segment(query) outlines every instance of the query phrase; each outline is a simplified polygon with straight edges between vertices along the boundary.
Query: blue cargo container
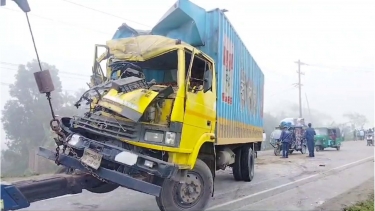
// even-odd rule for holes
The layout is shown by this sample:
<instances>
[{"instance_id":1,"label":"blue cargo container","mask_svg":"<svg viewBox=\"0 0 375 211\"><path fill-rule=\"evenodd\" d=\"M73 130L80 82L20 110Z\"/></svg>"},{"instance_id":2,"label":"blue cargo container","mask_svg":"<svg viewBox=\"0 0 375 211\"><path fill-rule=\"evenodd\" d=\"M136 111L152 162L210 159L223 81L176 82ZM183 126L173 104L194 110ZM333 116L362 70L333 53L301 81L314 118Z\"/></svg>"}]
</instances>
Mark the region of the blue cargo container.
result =
<instances>
[{"instance_id":1,"label":"blue cargo container","mask_svg":"<svg viewBox=\"0 0 375 211\"><path fill-rule=\"evenodd\" d=\"M135 30L126 25L121 26L114 35L113 39L123 38L133 36L140 34L155 34L181 40L191 45L196 47L211 57L215 60L218 90L217 103L217 144L246 143L244 142L262 141L264 89L264 75L224 13L219 8L208 12L187 0L178 0L167 12L152 30L147 32Z\"/></svg>"},{"instance_id":2,"label":"blue cargo container","mask_svg":"<svg viewBox=\"0 0 375 211\"><path fill-rule=\"evenodd\" d=\"M216 62L216 68L218 84L218 96L217 100L218 122L217 128L218 138L218 143L228 143L248 142L249 137L253 141L258 141L262 140L263 115L263 103L264 75L224 13L218 9L207 12L206 23L206 36L212 44L207 45L201 48L204 52L211 56Z\"/></svg>"}]
</instances>

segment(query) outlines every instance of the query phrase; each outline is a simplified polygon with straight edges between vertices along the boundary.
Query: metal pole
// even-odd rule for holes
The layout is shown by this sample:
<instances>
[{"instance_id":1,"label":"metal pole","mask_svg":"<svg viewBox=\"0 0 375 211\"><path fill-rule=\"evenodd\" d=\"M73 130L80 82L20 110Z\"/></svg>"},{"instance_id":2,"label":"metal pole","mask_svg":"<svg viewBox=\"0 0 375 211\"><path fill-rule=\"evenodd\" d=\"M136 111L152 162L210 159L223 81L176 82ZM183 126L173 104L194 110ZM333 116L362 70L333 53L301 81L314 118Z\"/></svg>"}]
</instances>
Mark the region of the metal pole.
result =
<instances>
[{"instance_id":1,"label":"metal pole","mask_svg":"<svg viewBox=\"0 0 375 211\"><path fill-rule=\"evenodd\" d=\"M301 81L301 75L305 75L303 74L305 73L301 72L301 65L309 65L304 63L303 63L299 60L296 62L294 62L298 64L298 72L297 70L298 76L298 83L294 84L294 85L298 86L299 92L299 117L302 118L302 102L301 91L303 83L302 85Z\"/></svg>"}]
</instances>

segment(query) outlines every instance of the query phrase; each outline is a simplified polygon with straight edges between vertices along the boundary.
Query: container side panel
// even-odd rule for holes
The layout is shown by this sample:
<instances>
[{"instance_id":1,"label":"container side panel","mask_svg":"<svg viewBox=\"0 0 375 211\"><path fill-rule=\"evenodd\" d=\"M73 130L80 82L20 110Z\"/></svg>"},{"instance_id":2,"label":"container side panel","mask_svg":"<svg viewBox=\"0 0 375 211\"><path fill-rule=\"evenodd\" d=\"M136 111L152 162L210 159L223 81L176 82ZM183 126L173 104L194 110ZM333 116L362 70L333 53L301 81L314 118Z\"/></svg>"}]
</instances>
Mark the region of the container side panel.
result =
<instances>
[{"instance_id":1,"label":"container side panel","mask_svg":"<svg viewBox=\"0 0 375 211\"><path fill-rule=\"evenodd\" d=\"M199 48L213 58L216 62L217 83L217 126L216 130L218 139L216 144L227 144L253 142L262 140L263 112L264 75L227 18L219 9L208 12L206 22L206 36L207 40L206 45Z\"/></svg>"}]
</instances>

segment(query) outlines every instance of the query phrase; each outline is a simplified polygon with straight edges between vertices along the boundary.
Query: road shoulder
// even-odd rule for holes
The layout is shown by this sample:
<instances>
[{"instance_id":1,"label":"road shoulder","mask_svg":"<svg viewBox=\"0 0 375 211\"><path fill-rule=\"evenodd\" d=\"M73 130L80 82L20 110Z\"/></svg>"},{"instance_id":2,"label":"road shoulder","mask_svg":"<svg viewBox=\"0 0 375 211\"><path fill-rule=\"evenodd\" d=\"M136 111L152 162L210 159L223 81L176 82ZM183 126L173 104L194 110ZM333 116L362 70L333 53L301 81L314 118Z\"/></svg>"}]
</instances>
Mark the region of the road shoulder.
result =
<instances>
[{"instance_id":1,"label":"road shoulder","mask_svg":"<svg viewBox=\"0 0 375 211\"><path fill-rule=\"evenodd\" d=\"M358 202L367 200L370 194L374 194L374 177L354 188L350 189L350 190L335 197L325 202L319 207L315 210L323 211L342 210L347 207L351 206L357 203Z\"/></svg>"}]
</instances>

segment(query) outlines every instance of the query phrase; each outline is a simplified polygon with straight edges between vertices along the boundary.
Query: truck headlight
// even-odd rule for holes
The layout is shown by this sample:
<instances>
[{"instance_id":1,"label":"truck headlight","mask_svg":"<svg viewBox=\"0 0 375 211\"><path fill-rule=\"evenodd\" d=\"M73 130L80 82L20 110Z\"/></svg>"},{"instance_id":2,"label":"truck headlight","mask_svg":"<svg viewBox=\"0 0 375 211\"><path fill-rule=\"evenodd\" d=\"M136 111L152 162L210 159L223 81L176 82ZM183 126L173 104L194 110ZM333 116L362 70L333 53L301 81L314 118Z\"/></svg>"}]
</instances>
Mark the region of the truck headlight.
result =
<instances>
[{"instance_id":1,"label":"truck headlight","mask_svg":"<svg viewBox=\"0 0 375 211\"><path fill-rule=\"evenodd\" d=\"M145 134L144 139L145 141L154 142L163 142L164 136L163 132L153 131L146 131Z\"/></svg>"},{"instance_id":2,"label":"truck headlight","mask_svg":"<svg viewBox=\"0 0 375 211\"><path fill-rule=\"evenodd\" d=\"M77 134L73 134L70 139L69 138L68 144L72 146L77 146L81 145L82 139L81 141L81 136Z\"/></svg>"},{"instance_id":3,"label":"truck headlight","mask_svg":"<svg viewBox=\"0 0 375 211\"><path fill-rule=\"evenodd\" d=\"M165 143L165 144L170 145L175 145L176 133L172 132L166 132Z\"/></svg>"}]
</instances>

